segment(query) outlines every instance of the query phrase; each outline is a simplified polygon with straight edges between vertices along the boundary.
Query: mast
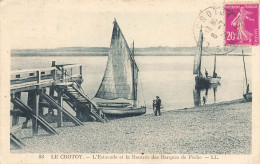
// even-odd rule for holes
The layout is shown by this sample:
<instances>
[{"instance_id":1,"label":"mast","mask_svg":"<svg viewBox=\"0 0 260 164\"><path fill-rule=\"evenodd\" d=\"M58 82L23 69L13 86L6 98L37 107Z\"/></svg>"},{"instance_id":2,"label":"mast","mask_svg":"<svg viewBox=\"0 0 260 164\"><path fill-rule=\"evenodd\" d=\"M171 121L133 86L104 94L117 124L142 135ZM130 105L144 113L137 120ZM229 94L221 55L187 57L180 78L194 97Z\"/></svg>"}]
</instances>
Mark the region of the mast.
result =
<instances>
[{"instance_id":1,"label":"mast","mask_svg":"<svg viewBox=\"0 0 260 164\"><path fill-rule=\"evenodd\" d=\"M214 61L214 65L213 78L216 72L216 55L215 53Z\"/></svg>"},{"instance_id":2,"label":"mast","mask_svg":"<svg viewBox=\"0 0 260 164\"><path fill-rule=\"evenodd\" d=\"M246 82L246 87L248 84L247 79L246 68L245 63L243 49L242 52L243 57L244 69Z\"/></svg>"},{"instance_id":3,"label":"mast","mask_svg":"<svg viewBox=\"0 0 260 164\"><path fill-rule=\"evenodd\" d=\"M134 53L134 39L133 41L133 45L132 54L132 58L134 62L133 63L132 75L133 75L132 81L133 85L133 97L134 95L133 101L134 105L132 106L136 107L137 105L137 95L136 91L135 76L135 68Z\"/></svg>"},{"instance_id":4,"label":"mast","mask_svg":"<svg viewBox=\"0 0 260 164\"><path fill-rule=\"evenodd\" d=\"M201 64L202 52L203 42L203 38L202 25L200 31L201 36L200 49L200 57L199 70L199 77L201 74Z\"/></svg>"}]
</instances>

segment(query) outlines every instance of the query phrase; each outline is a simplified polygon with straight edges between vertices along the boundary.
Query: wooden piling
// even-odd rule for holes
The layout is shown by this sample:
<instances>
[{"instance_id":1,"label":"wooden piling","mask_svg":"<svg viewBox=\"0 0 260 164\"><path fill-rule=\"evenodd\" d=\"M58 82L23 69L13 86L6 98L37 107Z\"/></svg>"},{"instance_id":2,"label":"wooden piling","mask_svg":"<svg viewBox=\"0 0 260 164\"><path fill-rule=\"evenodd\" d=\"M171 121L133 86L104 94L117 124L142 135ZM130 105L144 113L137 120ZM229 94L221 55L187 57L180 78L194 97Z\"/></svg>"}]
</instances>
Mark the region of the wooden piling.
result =
<instances>
[{"instance_id":1,"label":"wooden piling","mask_svg":"<svg viewBox=\"0 0 260 164\"><path fill-rule=\"evenodd\" d=\"M56 109L58 110L58 115L57 126L59 127L63 126L63 114L61 110L60 109ZM63 108L63 89L60 89L58 93L58 102L61 108Z\"/></svg>"},{"instance_id":2,"label":"wooden piling","mask_svg":"<svg viewBox=\"0 0 260 164\"><path fill-rule=\"evenodd\" d=\"M62 82L65 82L65 71L63 67L62 66L61 78Z\"/></svg>"},{"instance_id":3,"label":"wooden piling","mask_svg":"<svg viewBox=\"0 0 260 164\"><path fill-rule=\"evenodd\" d=\"M42 116L43 116L44 112L43 109L44 111L43 107L42 102L43 104L43 99L40 93L39 100L39 115ZM41 90L41 92L45 92L45 88L44 90Z\"/></svg>"},{"instance_id":4,"label":"wooden piling","mask_svg":"<svg viewBox=\"0 0 260 164\"><path fill-rule=\"evenodd\" d=\"M54 97L54 86L51 86L49 89L49 95L52 97ZM53 110L52 106L49 106L48 110L48 114L53 114Z\"/></svg>"},{"instance_id":5,"label":"wooden piling","mask_svg":"<svg viewBox=\"0 0 260 164\"><path fill-rule=\"evenodd\" d=\"M37 90L30 90L32 91L28 91L28 106L32 108L33 112L34 113L36 117L34 118L32 118L32 127L33 135L37 135L38 133L38 125L39 109L40 96L39 92L41 91ZM25 124L26 123L27 124L29 119L27 116Z\"/></svg>"},{"instance_id":6,"label":"wooden piling","mask_svg":"<svg viewBox=\"0 0 260 164\"><path fill-rule=\"evenodd\" d=\"M56 65L56 61L52 61L52 67L55 67Z\"/></svg>"},{"instance_id":7,"label":"wooden piling","mask_svg":"<svg viewBox=\"0 0 260 164\"><path fill-rule=\"evenodd\" d=\"M49 94L51 97L55 97L54 96L55 89L54 91L55 86L53 85L49 87ZM51 71L52 77L54 81L56 80L56 76L57 74L56 69ZM48 110L48 114L54 114L53 111L53 110L52 106L49 106ZM52 61L52 63L51 67L56 67L56 62L54 61Z\"/></svg>"}]
</instances>

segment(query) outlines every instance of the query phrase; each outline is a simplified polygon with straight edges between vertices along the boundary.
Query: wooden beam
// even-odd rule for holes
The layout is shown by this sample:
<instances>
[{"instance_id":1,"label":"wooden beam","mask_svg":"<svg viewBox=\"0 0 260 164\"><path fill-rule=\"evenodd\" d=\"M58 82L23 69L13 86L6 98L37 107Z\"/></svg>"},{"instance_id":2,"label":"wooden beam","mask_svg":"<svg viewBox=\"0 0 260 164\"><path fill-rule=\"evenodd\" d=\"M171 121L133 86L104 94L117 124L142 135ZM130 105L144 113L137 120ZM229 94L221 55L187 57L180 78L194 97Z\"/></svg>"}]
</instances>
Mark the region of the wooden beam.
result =
<instances>
[{"instance_id":1,"label":"wooden beam","mask_svg":"<svg viewBox=\"0 0 260 164\"><path fill-rule=\"evenodd\" d=\"M40 100L39 102L40 99L39 90L35 90L32 92L33 106L33 113L34 113L36 117L34 118L32 118L32 126L33 134L36 135L38 134L38 128L39 124L38 126L39 109L39 104Z\"/></svg>"},{"instance_id":2,"label":"wooden beam","mask_svg":"<svg viewBox=\"0 0 260 164\"><path fill-rule=\"evenodd\" d=\"M41 95L40 93L39 96L39 104L38 102L39 110L39 115L42 116L43 116L44 110L43 112L44 109L42 104L43 100L42 96Z\"/></svg>"},{"instance_id":3,"label":"wooden beam","mask_svg":"<svg viewBox=\"0 0 260 164\"><path fill-rule=\"evenodd\" d=\"M80 75L82 78L82 66L80 65L79 69L80 67Z\"/></svg>"},{"instance_id":4,"label":"wooden beam","mask_svg":"<svg viewBox=\"0 0 260 164\"><path fill-rule=\"evenodd\" d=\"M61 73L61 78L62 82L65 82L65 71L63 67L62 67L61 71L62 75Z\"/></svg>"},{"instance_id":5,"label":"wooden beam","mask_svg":"<svg viewBox=\"0 0 260 164\"><path fill-rule=\"evenodd\" d=\"M68 111L64 108L61 107L59 103L58 103L51 97L45 93L43 93L42 96L46 101L56 109L61 110L63 115L67 116L67 118L68 118L78 126L83 125L83 123L78 119L74 116Z\"/></svg>"},{"instance_id":6,"label":"wooden beam","mask_svg":"<svg viewBox=\"0 0 260 164\"><path fill-rule=\"evenodd\" d=\"M63 114L61 109L57 109L58 111L58 115L57 126L59 127L63 126ZM60 89L58 93L58 102L61 108L63 108L63 89Z\"/></svg>"},{"instance_id":7,"label":"wooden beam","mask_svg":"<svg viewBox=\"0 0 260 164\"><path fill-rule=\"evenodd\" d=\"M10 143L16 147L16 148L20 149L26 146L25 145L18 137L17 137L12 133L10 133Z\"/></svg>"},{"instance_id":8,"label":"wooden beam","mask_svg":"<svg viewBox=\"0 0 260 164\"><path fill-rule=\"evenodd\" d=\"M18 98L14 98L14 100L12 97L11 101L12 103L17 105L19 109L20 109L24 112L26 113L32 118L36 119L36 116L34 112L33 113L33 109L24 103L19 99ZM50 124L41 117L39 115L38 120L39 124L44 130L50 134L58 134L55 130L55 129L50 126Z\"/></svg>"},{"instance_id":9,"label":"wooden beam","mask_svg":"<svg viewBox=\"0 0 260 164\"><path fill-rule=\"evenodd\" d=\"M54 93L55 89L54 91L54 86L51 86L49 89L49 95L52 97L54 97ZM53 115L53 109L51 105L48 109L48 114L52 113Z\"/></svg>"},{"instance_id":10,"label":"wooden beam","mask_svg":"<svg viewBox=\"0 0 260 164\"><path fill-rule=\"evenodd\" d=\"M19 122L19 116L16 114L14 114L12 118L12 126L17 125ZM21 92L18 92L14 94L15 98L19 98L20 100L21 96ZM14 103L13 108L14 111L15 109L16 111L17 107Z\"/></svg>"}]
</instances>

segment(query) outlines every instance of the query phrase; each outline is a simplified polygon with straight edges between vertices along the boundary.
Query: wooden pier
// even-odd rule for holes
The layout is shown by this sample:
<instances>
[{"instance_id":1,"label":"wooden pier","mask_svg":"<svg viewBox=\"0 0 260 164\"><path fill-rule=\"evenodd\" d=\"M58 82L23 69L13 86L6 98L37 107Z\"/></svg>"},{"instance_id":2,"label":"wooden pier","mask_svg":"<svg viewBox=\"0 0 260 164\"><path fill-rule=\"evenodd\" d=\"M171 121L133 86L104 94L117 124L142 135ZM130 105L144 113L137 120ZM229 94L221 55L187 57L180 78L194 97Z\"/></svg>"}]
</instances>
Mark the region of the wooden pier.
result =
<instances>
[{"instance_id":1,"label":"wooden pier","mask_svg":"<svg viewBox=\"0 0 260 164\"><path fill-rule=\"evenodd\" d=\"M11 100L13 106L10 112L12 119L12 124L10 136L11 144L18 148L21 148L25 146L19 138L15 136L13 132L22 128L27 128L28 121L32 119L32 134L37 136L38 132L39 126L48 133L54 135L58 133L45 116L51 117L57 124L57 128L63 126L63 121L68 121L72 122L77 126L83 125L82 121L93 121L106 122L107 120L102 112L98 108L96 104L86 95L81 87L81 83L83 82L82 71L82 65L68 64L56 65L54 60L51 66L52 67L40 69L20 70L12 71L11 73L10 88ZM25 117L26 121L19 125L19 117ZM70 112L68 110L74 111L74 115Z\"/></svg>"}]
</instances>

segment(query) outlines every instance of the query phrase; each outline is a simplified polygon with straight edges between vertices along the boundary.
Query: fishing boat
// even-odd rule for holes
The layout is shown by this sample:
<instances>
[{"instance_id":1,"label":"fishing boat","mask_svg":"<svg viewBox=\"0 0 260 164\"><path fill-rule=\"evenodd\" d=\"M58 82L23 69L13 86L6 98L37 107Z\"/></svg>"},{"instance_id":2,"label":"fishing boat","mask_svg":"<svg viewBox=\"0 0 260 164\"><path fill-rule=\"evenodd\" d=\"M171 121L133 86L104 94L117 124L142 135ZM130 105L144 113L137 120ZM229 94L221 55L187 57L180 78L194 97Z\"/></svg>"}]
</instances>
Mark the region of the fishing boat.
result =
<instances>
[{"instance_id":1,"label":"fishing boat","mask_svg":"<svg viewBox=\"0 0 260 164\"><path fill-rule=\"evenodd\" d=\"M193 70L193 74L197 75L195 77L196 86L200 86L200 87L204 86L206 87L210 85L219 83L221 79L221 77L217 75L216 70L216 56L215 54L214 61L214 66L213 75L209 77L206 70L205 76L202 75L201 70L202 53L203 43L203 34L202 29L201 27L200 31L198 43L197 45L198 49L197 53L195 55Z\"/></svg>"},{"instance_id":2,"label":"fishing boat","mask_svg":"<svg viewBox=\"0 0 260 164\"><path fill-rule=\"evenodd\" d=\"M134 41L132 51L131 51L121 30L115 18L114 24L108 57L106 69L100 86L94 98L99 108L104 114L109 115L127 115L125 116L134 115L140 115L146 113L146 106L139 106L138 102L138 74L139 70L134 58Z\"/></svg>"},{"instance_id":3,"label":"fishing boat","mask_svg":"<svg viewBox=\"0 0 260 164\"><path fill-rule=\"evenodd\" d=\"M252 92L250 92L249 88L249 84L248 83L246 69L244 55L243 51L242 49L243 62L244 66L244 70L246 83L246 91L247 92L243 93L243 97L244 97L246 101L250 101L251 103L252 99Z\"/></svg>"}]
</instances>

